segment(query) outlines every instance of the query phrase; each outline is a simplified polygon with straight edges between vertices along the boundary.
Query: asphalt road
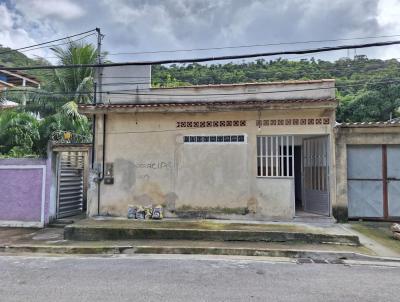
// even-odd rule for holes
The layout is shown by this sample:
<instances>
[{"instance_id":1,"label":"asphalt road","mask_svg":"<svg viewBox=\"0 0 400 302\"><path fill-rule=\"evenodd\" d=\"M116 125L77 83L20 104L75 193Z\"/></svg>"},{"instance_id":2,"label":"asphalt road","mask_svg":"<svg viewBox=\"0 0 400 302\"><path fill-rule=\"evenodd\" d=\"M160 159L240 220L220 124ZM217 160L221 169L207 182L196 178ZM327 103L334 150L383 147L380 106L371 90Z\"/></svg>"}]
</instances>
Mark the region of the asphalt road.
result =
<instances>
[{"instance_id":1,"label":"asphalt road","mask_svg":"<svg viewBox=\"0 0 400 302\"><path fill-rule=\"evenodd\" d=\"M0 256L0 302L19 301L39 302L87 301L106 302L124 301L289 301L399 301L400 295L400 267L363 265L323 264L308 263L303 265L290 262L256 261L240 258L219 258L219 257L143 255L144 256L110 257L39 257L17 256Z\"/></svg>"}]
</instances>

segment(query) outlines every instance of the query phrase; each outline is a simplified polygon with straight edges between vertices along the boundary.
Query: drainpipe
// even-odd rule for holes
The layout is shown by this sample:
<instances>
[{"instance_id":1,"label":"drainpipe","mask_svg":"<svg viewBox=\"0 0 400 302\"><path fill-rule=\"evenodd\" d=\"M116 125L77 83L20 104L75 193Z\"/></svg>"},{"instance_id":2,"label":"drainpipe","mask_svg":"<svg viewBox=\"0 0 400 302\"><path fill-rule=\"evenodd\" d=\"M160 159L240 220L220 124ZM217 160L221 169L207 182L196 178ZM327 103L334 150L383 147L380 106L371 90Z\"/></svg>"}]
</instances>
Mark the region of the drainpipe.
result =
<instances>
[{"instance_id":1,"label":"drainpipe","mask_svg":"<svg viewBox=\"0 0 400 302\"><path fill-rule=\"evenodd\" d=\"M104 180L105 166L106 139L106 119L107 115L105 114L103 114L103 137L102 156L102 171L100 176L98 179L98 215L100 215L100 199L101 193L100 195L101 187L101 182Z\"/></svg>"},{"instance_id":2,"label":"drainpipe","mask_svg":"<svg viewBox=\"0 0 400 302\"><path fill-rule=\"evenodd\" d=\"M91 167L93 170L95 159L95 143L96 125L96 114L93 114L92 129L92 143L91 162ZM94 96L93 103L96 107L97 102L96 98L97 90L97 85L98 84L94 83Z\"/></svg>"}]
</instances>

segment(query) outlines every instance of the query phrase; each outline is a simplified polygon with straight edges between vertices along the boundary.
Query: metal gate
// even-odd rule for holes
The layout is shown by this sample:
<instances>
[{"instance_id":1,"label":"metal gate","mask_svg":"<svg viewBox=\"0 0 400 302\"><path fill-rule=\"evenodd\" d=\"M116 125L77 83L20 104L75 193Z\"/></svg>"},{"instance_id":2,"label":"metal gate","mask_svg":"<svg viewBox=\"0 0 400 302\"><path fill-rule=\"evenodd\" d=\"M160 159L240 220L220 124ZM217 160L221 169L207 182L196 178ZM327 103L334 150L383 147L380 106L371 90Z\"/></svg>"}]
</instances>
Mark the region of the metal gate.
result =
<instances>
[{"instance_id":1,"label":"metal gate","mask_svg":"<svg viewBox=\"0 0 400 302\"><path fill-rule=\"evenodd\" d=\"M61 218L71 216L82 213L83 209L84 193L84 176L85 154L84 152L60 152L58 156L58 179L57 202L57 218Z\"/></svg>"},{"instance_id":2,"label":"metal gate","mask_svg":"<svg viewBox=\"0 0 400 302\"><path fill-rule=\"evenodd\" d=\"M347 147L348 203L349 217L354 218L377 218L400 217L400 145L351 145Z\"/></svg>"},{"instance_id":3,"label":"metal gate","mask_svg":"<svg viewBox=\"0 0 400 302\"><path fill-rule=\"evenodd\" d=\"M387 211L387 215L391 217L400 217L400 145L387 145L387 196L388 200Z\"/></svg>"},{"instance_id":4,"label":"metal gate","mask_svg":"<svg viewBox=\"0 0 400 302\"><path fill-rule=\"evenodd\" d=\"M305 211L328 216L330 215L329 178L329 168L328 145L328 137L318 137L314 138L308 138L303 140L303 193L304 209Z\"/></svg>"}]
</instances>

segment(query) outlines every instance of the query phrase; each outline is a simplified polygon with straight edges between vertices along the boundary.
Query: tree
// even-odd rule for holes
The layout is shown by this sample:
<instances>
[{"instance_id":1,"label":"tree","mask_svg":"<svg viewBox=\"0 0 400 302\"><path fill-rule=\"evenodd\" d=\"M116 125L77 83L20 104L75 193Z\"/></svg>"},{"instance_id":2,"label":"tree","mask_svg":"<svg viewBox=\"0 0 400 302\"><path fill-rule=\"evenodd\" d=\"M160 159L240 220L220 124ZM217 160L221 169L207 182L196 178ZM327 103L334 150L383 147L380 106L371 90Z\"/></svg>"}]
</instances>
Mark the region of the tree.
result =
<instances>
[{"instance_id":1,"label":"tree","mask_svg":"<svg viewBox=\"0 0 400 302\"><path fill-rule=\"evenodd\" d=\"M400 85L391 85L389 86L375 88L375 90L366 90L359 93L354 96L348 96L342 99L339 106L337 114L338 120L344 122L357 122L362 121L369 122L386 121L393 117L398 116L398 112L400 105Z\"/></svg>"},{"instance_id":2,"label":"tree","mask_svg":"<svg viewBox=\"0 0 400 302\"><path fill-rule=\"evenodd\" d=\"M30 113L13 110L5 110L0 113L0 153L9 155L15 157L20 157L29 154L34 154L33 150L35 144L39 139L38 120Z\"/></svg>"},{"instance_id":3,"label":"tree","mask_svg":"<svg viewBox=\"0 0 400 302\"><path fill-rule=\"evenodd\" d=\"M28 88L22 89L20 87L7 93L7 98L21 103L22 99L26 98L26 105L20 107L27 112L31 112L35 114L39 117L38 125L40 137L32 147L34 152L44 154L46 149L47 143L54 131L68 131L79 134L88 135L91 133L90 124L87 118L78 112L78 103L91 103L93 98L93 80L94 72L93 68L81 67L82 68L59 69L54 69L48 76L42 89ZM55 47L51 49L58 58L57 64L64 65L95 64L97 57L97 50L90 44L84 44L80 42L70 42L66 48Z\"/></svg>"}]
</instances>

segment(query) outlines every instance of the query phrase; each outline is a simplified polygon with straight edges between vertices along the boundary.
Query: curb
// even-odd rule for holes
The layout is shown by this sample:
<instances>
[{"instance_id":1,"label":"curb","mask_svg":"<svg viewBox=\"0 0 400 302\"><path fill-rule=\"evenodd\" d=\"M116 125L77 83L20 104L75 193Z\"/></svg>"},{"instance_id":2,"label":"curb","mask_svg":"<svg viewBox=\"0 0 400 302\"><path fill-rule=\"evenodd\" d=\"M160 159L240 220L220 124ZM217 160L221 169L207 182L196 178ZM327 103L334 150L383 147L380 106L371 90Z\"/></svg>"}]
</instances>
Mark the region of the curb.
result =
<instances>
[{"instance_id":1,"label":"curb","mask_svg":"<svg viewBox=\"0 0 400 302\"><path fill-rule=\"evenodd\" d=\"M238 256L247 256L280 257L296 259L302 259L306 258L318 261L328 261L332 263L336 261L350 260L365 261L388 262L396 262L400 263L400 258L391 258L365 255L360 253L352 252L318 251L281 249L265 249L243 248L198 247L191 247L177 246L173 247L159 246L132 246L128 245L116 246L100 246L96 247L86 246L56 246L34 245L10 245L8 246L0 246L0 253L31 253L85 255L109 255L150 254L174 254L197 255L215 255Z\"/></svg>"},{"instance_id":2,"label":"curb","mask_svg":"<svg viewBox=\"0 0 400 302\"><path fill-rule=\"evenodd\" d=\"M123 254L124 251L128 249L133 249L133 246L101 246L97 247L83 246L56 246L34 245L9 245L7 246L0 246L0 253L36 253L59 254Z\"/></svg>"}]
</instances>

